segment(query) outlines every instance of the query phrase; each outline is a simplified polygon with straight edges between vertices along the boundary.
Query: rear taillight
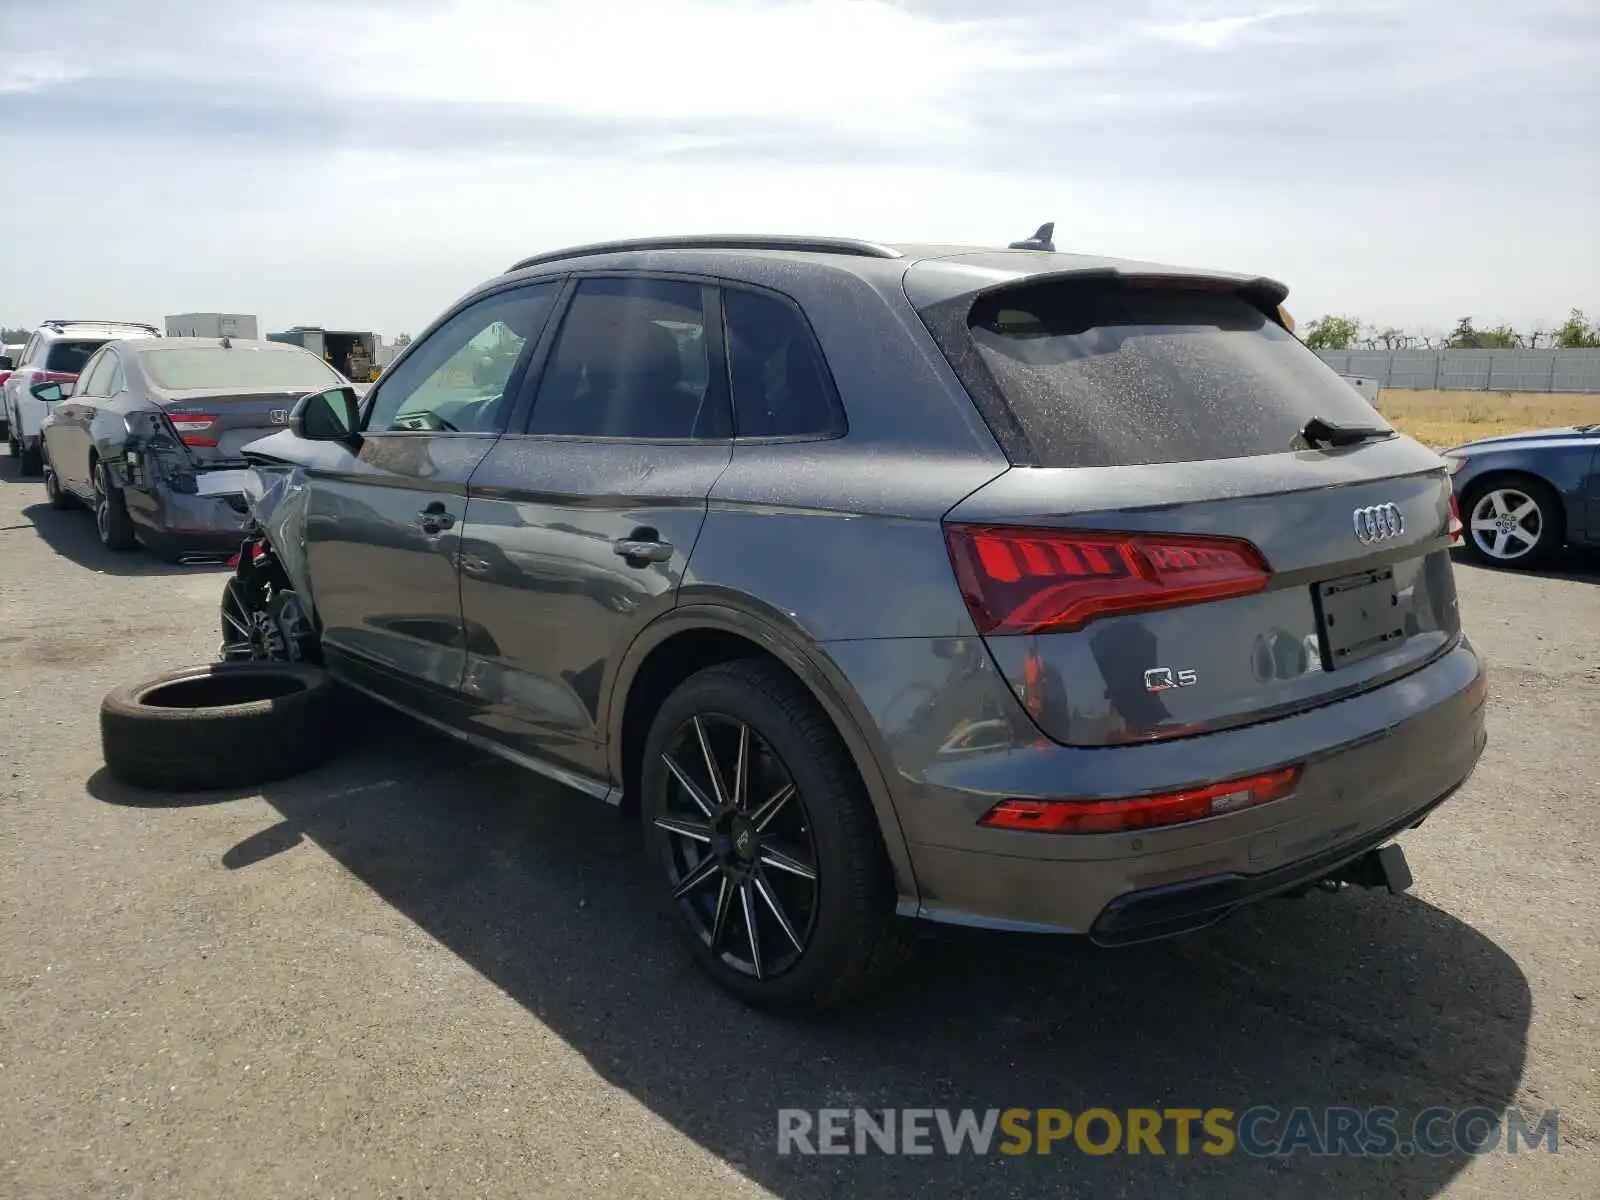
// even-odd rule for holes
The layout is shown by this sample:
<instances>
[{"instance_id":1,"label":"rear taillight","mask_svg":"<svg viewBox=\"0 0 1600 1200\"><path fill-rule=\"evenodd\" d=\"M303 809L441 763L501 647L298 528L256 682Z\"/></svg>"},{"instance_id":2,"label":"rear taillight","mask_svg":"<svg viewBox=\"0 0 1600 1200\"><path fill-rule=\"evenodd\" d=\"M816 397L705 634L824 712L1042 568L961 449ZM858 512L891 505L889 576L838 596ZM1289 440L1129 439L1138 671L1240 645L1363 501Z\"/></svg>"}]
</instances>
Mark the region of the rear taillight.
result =
<instances>
[{"instance_id":1,"label":"rear taillight","mask_svg":"<svg viewBox=\"0 0 1600 1200\"><path fill-rule=\"evenodd\" d=\"M1184 790L1124 799L1093 801L1055 800L1007 800L996 805L979 822L988 828L1057 833L1096 833L1117 832L1180 824L1251 808L1286 797L1296 789L1303 768L1294 766L1262 774Z\"/></svg>"},{"instance_id":2,"label":"rear taillight","mask_svg":"<svg viewBox=\"0 0 1600 1200\"><path fill-rule=\"evenodd\" d=\"M215 447L218 443L216 436L210 432L218 419L214 415L194 414L182 414L169 417L172 425L184 445L194 447Z\"/></svg>"},{"instance_id":3,"label":"rear taillight","mask_svg":"<svg viewBox=\"0 0 1600 1200\"><path fill-rule=\"evenodd\" d=\"M1202 536L1087 532L1033 527L948 525L945 536L960 588L980 635L1074 630L1099 617L1149 611L1251 594L1267 588L1271 571L1256 547L1242 540Z\"/></svg>"},{"instance_id":4,"label":"rear taillight","mask_svg":"<svg viewBox=\"0 0 1600 1200\"><path fill-rule=\"evenodd\" d=\"M76 373L44 370L39 370L34 373L36 377L36 382L41 383L58 382L56 383L74 382L78 377Z\"/></svg>"},{"instance_id":5,"label":"rear taillight","mask_svg":"<svg viewBox=\"0 0 1600 1200\"><path fill-rule=\"evenodd\" d=\"M1461 542L1464 532L1464 527L1460 514L1458 503L1453 490L1449 499L1449 522L1448 526L1449 536L1452 543Z\"/></svg>"}]
</instances>

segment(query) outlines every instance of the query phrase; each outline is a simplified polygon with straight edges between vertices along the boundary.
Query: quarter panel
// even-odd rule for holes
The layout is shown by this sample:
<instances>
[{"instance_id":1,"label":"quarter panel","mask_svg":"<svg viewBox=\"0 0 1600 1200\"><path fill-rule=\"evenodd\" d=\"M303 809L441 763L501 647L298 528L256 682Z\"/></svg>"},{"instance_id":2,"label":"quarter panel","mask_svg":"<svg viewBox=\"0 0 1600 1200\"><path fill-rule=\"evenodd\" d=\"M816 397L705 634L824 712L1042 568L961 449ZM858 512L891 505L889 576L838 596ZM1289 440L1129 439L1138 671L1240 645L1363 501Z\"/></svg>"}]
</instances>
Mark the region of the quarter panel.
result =
<instances>
[{"instance_id":1,"label":"quarter panel","mask_svg":"<svg viewBox=\"0 0 1600 1200\"><path fill-rule=\"evenodd\" d=\"M1467 464L1454 476L1453 485L1458 497L1463 497L1479 481L1501 473L1521 473L1545 480L1561 497L1569 535L1583 530L1590 539L1600 535L1589 516L1600 509L1600 480L1596 474L1600 438L1576 435L1572 438L1511 447L1475 450L1469 445L1451 453L1466 456Z\"/></svg>"},{"instance_id":2,"label":"quarter panel","mask_svg":"<svg viewBox=\"0 0 1600 1200\"><path fill-rule=\"evenodd\" d=\"M849 438L823 443L736 444L730 465L712 489L706 524L683 584L682 603L747 595L757 604L784 614L801 636L819 641L856 638L963 635L974 630L957 586L939 520L954 503L1004 470L1004 464L984 457L905 451L857 443L854 430Z\"/></svg>"}]
</instances>

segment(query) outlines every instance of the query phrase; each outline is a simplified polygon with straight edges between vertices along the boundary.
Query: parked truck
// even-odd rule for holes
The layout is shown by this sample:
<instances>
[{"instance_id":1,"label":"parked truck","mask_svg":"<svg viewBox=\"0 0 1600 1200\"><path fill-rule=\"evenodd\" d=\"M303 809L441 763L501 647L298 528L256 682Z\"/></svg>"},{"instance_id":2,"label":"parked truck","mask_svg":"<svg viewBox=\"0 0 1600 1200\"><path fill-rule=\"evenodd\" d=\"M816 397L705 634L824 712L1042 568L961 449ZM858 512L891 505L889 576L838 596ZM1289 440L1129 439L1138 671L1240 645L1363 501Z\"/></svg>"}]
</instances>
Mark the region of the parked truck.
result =
<instances>
[{"instance_id":1,"label":"parked truck","mask_svg":"<svg viewBox=\"0 0 1600 1200\"><path fill-rule=\"evenodd\" d=\"M322 327L297 325L287 331L267 334L268 340L301 346L322 358L348 379L356 383L368 383L376 378L378 371L376 354L378 338L374 332L331 330Z\"/></svg>"},{"instance_id":2,"label":"parked truck","mask_svg":"<svg viewBox=\"0 0 1600 1200\"><path fill-rule=\"evenodd\" d=\"M224 337L247 339L259 338L257 318L252 315L217 313L183 313L165 316L165 330L167 336Z\"/></svg>"}]
</instances>

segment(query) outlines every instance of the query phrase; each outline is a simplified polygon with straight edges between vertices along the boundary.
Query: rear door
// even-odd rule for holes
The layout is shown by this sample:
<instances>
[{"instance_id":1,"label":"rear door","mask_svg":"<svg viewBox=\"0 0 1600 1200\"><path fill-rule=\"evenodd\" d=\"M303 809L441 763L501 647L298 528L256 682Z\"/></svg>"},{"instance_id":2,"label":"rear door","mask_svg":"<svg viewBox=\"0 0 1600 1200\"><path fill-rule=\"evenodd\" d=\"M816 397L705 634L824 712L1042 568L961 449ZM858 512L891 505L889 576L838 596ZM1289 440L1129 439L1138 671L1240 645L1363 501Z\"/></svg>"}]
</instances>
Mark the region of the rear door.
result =
<instances>
[{"instance_id":1,"label":"rear door","mask_svg":"<svg viewBox=\"0 0 1600 1200\"><path fill-rule=\"evenodd\" d=\"M461 540L462 606L468 641L468 668L463 687L478 730L514 748L566 763L587 776L600 775L602 685L607 671L641 628L672 606L706 513L706 496L731 456L731 428L716 289L695 280L599 276L579 280L539 374L526 421L497 444L473 478L466 527Z\"/></svg>"},{"instance_id":2,"label":"rear door","mask_svg":"<svg viewBox=\"0 0 1600 1200\"><path fill-rule=\"evenodd\" d=\"M424 708L453 699L465 662L457 562L469 481L505 426L512 395L552 308L559 283L539 283L500 290L466 304L423 337L368 396L359 451L346 454L336 467L311 472L306 527L309 571L329 662L342 659L348 675L380 676L417 685L411 701Z\"/></svg>"},{"instance_id":3,"label":"rear door","mask_svg":"<svg viewBox=\"0 0 1600 1200\"><path fill-rule=\"evenodd\" d=\"M109 346L104 346L85 364L71 395L52 405L47 438L50 463L58 478L73 491L86 495L89 489L89 470L88 463L91 441L90 427L96 403L109 395L111 382L116 373L117 359Z\"/></svg>"},{"instance_id":4,"label":"rear door","mask_svg":"<svg viewBox=\"0 0 1600 1200\"><path fill-rule=\"evenodd\" d=\"M1301 433L1313 417L1344 427L1388 428L1379 413L1271 317L1272 300L1221 282L1055 276L945 301L924 310L925 320L1017 466L960 503L946 518L947 539L963 593L993 655L1046 735L1065 744L1104 745L1201 732L1279 716L1396 680L1447 649L1460 629L1448 552L1449 484L1440 458L1407 438L1382 435L1337 448L1309 448Z\"/></svg>"}]
</instances>

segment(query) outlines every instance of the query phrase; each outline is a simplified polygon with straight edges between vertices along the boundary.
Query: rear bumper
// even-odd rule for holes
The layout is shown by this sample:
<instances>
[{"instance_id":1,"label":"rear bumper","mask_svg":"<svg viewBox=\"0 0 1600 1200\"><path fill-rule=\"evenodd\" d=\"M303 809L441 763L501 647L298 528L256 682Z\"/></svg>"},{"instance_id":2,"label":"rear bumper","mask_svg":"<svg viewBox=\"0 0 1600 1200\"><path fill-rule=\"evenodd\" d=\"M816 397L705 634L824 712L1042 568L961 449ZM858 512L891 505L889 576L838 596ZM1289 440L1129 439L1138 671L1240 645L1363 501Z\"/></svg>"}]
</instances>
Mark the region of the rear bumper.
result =
<instances>
[{"instance_id":1,"label":"rear bumper","mask_svg":"<svg viewBox=\"0 0 1600 1200\"><path fill-rule=\"evenodd\" d=\"M230 554L237 550L246 533L249 520L242 495L224 494L211 495L179 493L164 487L145 491L130 489L127 493L129 511L143 538L163 549Z\"/></svg>"},{"instance_id":2,"label":"rear bumper","mask_svg":"<svg viewBox=\"0 0 1600 1200\"><path fill-rule=\"evenodd\" d=\"M1220 733L1135 746L1083 750L1013 737L981 752L897 762L897 811L920 892L915 915L935 921L997 929L1086 934L1108 944L1143 940L1205 926L1242 904L1310 882L1416 824L1469 778L1485 746L1486 675L1477 651L1465 640L1421 670L1374 691L1287 718ZM1120 834L1066 835L988 829L977 821L1002 798L1125 797L1243 776L1295 763L1305 764L1301 784L1293 795L1262 807L1179 826Z\"/></svg>"}]
</instances>

